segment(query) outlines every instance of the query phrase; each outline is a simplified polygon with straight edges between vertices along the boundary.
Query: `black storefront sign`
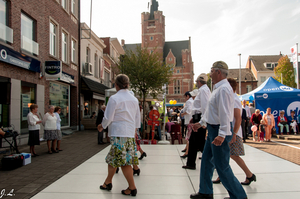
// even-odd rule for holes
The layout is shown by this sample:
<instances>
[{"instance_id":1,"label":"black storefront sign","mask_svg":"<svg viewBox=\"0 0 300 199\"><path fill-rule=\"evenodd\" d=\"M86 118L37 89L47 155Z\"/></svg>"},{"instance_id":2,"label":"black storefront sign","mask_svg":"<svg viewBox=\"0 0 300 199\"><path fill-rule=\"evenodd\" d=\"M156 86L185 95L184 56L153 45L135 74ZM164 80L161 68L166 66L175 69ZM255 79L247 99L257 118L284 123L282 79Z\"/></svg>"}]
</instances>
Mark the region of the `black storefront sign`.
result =
<instances>
[{"instance_id":1,"label":"black storefront sign","mask_svg":"<svg viewBox=\"0 0 300 199\"><path fill-rule=\"evenodd\" d=\"M40 73L40 61L26 55L22 54L7 47L0 44L0 61L2 61L12 65L16 66L32 71Z\"/></svg>"}]
</instances>

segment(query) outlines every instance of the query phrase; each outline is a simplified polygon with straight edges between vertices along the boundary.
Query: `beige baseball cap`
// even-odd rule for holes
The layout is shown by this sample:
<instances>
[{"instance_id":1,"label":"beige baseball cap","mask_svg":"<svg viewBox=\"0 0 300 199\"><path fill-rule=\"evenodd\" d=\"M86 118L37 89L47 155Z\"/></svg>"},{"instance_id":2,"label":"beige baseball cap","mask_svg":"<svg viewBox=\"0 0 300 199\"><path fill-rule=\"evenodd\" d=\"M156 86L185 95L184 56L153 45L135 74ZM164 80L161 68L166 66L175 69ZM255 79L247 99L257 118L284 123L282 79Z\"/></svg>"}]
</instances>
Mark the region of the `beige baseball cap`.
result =
<instances>
[{"instance_id":1,"label":"beige baseball cap","mask_svg":"<svg viewBox=\"0 0 300 199\"><path fill-rule=\"evenodd\" d=\"M216 68L228 70L228 66L225 62L221 61L218 61L214 63L212 67L212 68Z\"/></svg>"},{"instance_id":2,"label":"beige baseball cap","mask_svg":"<svg viewBox=\"0 0 300 199\"><path fill-rule=\"evenodd\" d=\"M201 80L202 81L203 81L207 82L208 78L208 76L204 73L202 73L197 77L196 82Z\"/></svg>"}]
</instances>

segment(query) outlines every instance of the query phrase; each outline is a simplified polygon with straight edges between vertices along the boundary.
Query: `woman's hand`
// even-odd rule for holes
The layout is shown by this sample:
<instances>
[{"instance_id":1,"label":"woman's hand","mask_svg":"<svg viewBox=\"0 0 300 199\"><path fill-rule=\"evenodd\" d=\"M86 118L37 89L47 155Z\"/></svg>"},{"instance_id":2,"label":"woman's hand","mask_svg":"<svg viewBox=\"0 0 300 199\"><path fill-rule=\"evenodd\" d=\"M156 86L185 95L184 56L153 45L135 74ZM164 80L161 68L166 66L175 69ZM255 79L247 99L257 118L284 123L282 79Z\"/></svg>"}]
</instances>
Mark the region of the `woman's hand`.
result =
<instances>
[{"instance_id":1,"label":"woman's hand","mask_svg":"<svg viewBox=\"0 0 300 199\"><path fill-rule=\"evenodd\" d=\"M230 144L234 143L235 141L236 143L236 134L234 132L232 139L229 143Z\"/></svg>"}]
</instances>

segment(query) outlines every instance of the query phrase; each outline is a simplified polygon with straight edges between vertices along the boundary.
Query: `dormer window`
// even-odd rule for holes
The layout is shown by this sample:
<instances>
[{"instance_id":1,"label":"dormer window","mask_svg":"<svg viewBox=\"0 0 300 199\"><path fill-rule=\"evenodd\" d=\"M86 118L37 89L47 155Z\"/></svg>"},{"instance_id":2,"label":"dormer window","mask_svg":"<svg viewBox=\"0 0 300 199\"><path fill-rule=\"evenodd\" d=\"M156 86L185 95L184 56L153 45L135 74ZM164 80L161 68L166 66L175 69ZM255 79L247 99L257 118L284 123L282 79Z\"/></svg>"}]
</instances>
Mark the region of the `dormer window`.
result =
<instances>
[{"instance_id":1,"label":"dormer window","mask_svg":"<svg viewBox=\"0 0 300 199\"><path fill-rule=\"evenodd\" d=\"M278 63L264 63L264 66L269 69L275 69L273 68L277 67Z\"/></svg>"},{"instance_id":2,"label":"dormer window","mask_svg":"<svg viewBox=\"0 0 300 199\"><path fill-rule=\"evenodd\" d=\"M169 58L169 61L172 61L172 58Z\"/></svg>"}]
</instances>

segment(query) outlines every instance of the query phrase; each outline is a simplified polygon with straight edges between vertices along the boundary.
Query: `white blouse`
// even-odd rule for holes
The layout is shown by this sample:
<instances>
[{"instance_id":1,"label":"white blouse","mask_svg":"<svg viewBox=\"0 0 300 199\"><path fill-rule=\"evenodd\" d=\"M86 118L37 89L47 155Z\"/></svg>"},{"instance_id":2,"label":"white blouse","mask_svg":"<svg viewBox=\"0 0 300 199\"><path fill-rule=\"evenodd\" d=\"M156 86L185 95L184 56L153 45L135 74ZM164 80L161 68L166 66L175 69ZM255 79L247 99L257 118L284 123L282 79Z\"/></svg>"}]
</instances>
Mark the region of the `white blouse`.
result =
<instances>
[{"instance_id":1,"label":"white blouse","mask_svg":"<svg viewBox=\"0 0 300 199\"><path fill-rule=\"evenodd\" d=\"M57 128L56 124L57 120L57 119L54 113L53 112L53 116L47 112L44 116L43 121L44 129L47 130L56 130Z\"/></svg>"},{"instance_id":2,"label":"white blouse","mask_svg":"<svg viewBox=\"0 0 300 199\"><path fill-rule=\"evenodd\" d=\"M102 127L104 128L108 127L108 135L114 137L126 137L135 138L135 129L140 127L141 123L140 122L140 111L138 101L127 89L120 89L117 93L110 97L105 111L104 116L102 123Z\"/></svg>"},{"instance_id":3,"label":"white blouse","mask_svg":"<svg viewBox=\"0 0 300 199\"><path fill-rule=\"evenodd\" d=\"M29 113L28 113L27 117L28 127L29 131L39 130L40 129L40 125L35 123L39 122L37 121L41 121L40 120L37 115L36 115L31 112Z\"/></svg>"}]
</instances>

